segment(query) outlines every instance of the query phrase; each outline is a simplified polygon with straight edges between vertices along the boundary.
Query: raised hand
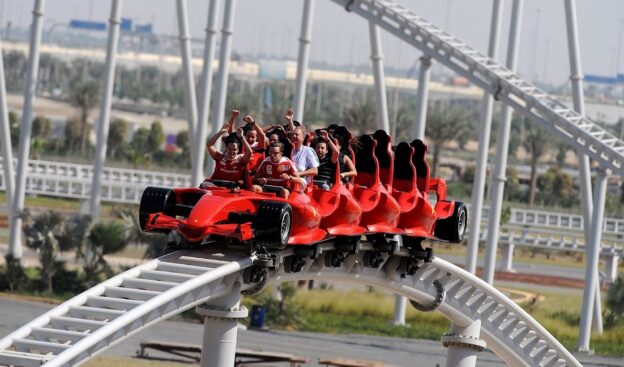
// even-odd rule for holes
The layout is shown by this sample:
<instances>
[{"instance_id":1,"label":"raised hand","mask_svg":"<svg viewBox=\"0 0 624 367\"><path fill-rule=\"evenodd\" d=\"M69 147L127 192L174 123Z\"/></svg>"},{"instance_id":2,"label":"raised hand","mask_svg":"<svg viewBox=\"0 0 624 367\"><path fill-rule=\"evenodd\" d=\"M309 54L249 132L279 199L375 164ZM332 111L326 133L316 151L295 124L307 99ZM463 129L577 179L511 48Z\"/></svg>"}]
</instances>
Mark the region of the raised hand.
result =
<instances>
[{"instance_id":1,"label":"raised hand","mask_svg":"<svg viewBox=\"0 0 624 367\"><path fill-rule=\"evenodd\" d=\"M243 121L247 124L254 124L255 122L255 121L251 115L246 115L243 119Z\"/></svg>"},{"instance_id":2,"label":"raised hand","mask_svg":"<svg viewBox=\"0 0 624 367\"><path fill-rule=\"evenodd\" d=\"M294 114L294 111L292 109L288 109L285 114L284 116L287 121L292 122Z\"/></svg>"}]
</instances>

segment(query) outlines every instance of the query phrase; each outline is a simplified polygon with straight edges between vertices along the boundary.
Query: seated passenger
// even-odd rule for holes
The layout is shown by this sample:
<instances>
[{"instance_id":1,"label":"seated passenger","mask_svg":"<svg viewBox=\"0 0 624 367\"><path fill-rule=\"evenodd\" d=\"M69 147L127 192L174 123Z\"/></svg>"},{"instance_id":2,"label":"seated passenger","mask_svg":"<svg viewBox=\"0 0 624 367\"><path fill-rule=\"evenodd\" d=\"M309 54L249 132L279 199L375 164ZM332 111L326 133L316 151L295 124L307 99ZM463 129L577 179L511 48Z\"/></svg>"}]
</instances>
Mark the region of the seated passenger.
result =
<instances>
[{"instance_id":1,"label":"seated passenger","mask_svg":"<svg viewBox=\"0 0 624 367\"><path fill-rule=\"evenodd\" d=\"M253 191L258 192L264 191L264 185L279 186L283 188L278 192L278 196L287 199L292 188L292 183L297 182L305 187L305 181L299 178L294 162L282 155L283 144L277 142L271 144L269 148L270 155L260 165L258 169L254 180Z\"/></svg>"},{"instance_id":2,"label":"seated passenger","mask_svg":"<svg viewBox=\"0 0 624 367\"><path fill-rule=\"evenodd\" d=\"M264 150L266 146L266 136L264 132L257 122L253 118L251 115L248 115L243 118L243 120L246 124L243 128L245 138L253 150L260 149Z\"/></svg>"},{"instance_id":3,"label":"seated passenger","mask_svg":"<svg viewBox=\"0 0 624 367\"><path fill-rule=\"evenodd\" d=\"M341 139L335 139L334 142L339 152L338 161L340 165L340 177L343 182L344 183L348 182L351 177L357 177L357 171L354 163L350 156L352 151L349 149L348 142L346 148L343 147Z\"/></svg>"},{"instance_id":4,"label":"seated passenger","mask_svg":"<svg viewBox=\"0 0 624 367\"><path fill-rule=\"evenodd\" d=\"M317 175L319 163L318 158L315 152L311 147L304 145L304 140L307 132L303 126L297 126L290 136L290 140L293 145L292 159L295 163L300 176L305 178L306 182L311 182L311 178Z\"/></svg>"},{"instance_id":5,"label":"seated passenger","mask_svg":"<svg viewBox=\"0 0 624 367\"><path fill-rule=\"evenodd\" d=\"M329 190L334 183L334 177L337 161L340 165L340 176L341 180L356 175L357 173L353 164L349 157L342 153L340 153L340 146L335 143L326 130L320 130L315 149L320 163L318 170L318 175L314 176L314 181L318 181L322 183L318 186L323 190ZM331 155L329 154L329 149L331 149Z\"/></svg>"},{"instance_id":6,"label":"seated passenger","mask_svg":"<svg viewBox=\"0 0 624 367\"><path fill-rule=\"evenodd\" d=\"M200 184L200 188L215 186L212 182L214 180L220 180L233 182L243 187L244 182L243 177L245 172L245 168L251 155L251 148L246 140L242 136L242 129L238 129L237 134L229 134L225 142L226 146L225 152L219 152L214 146L220 137L227 134L234 120L238 114L238 111L233 111L230 122L224 124L220 130L207 141L206 146L210 155L216 162L214 171L211 177ZM243 153L240 153L240 145L244 146Z\"/></svg>"},{"instance_id":7,"label":"seated passenger","mask_svg":"<svg viewBox=\"0 0 624 367\"><path fill-rule=\"evenodd\" d=\"M267 144L267 140L263 130L260 128L259 124L255 121L251 115L247 115L242 120L247 123L243 128L245 140L247 140L252 150L248 167L250 175L254 175L259 165L265 157L265 149Z\"/></svg>"}]
</instances>

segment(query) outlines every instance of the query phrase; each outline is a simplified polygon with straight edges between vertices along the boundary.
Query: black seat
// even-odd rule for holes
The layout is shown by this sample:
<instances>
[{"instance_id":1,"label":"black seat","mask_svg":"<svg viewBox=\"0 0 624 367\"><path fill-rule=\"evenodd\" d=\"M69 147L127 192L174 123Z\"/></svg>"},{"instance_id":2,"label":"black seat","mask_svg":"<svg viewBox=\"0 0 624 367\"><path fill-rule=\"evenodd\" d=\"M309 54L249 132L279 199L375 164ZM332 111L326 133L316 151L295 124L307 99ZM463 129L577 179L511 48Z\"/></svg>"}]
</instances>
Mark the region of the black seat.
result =
<instances>
[{"instance_id":1,"label":"black seat","mask_svg":"<svg viewBox=\"0 0 624 367\"><path fill-rule=\"evenodd\" d=\"M383 184L391 186L393 182L394 160L394 155L390 148L391 144L391 137L383 130L377 130L373 135L373 137L377 143L375 150L375 155L379 164L379 172L380 180Z\"/></svg>"},{"instance_id":2,"label":"black seat","mask_svg":"<svg viewBox=\"0 0 624 367\"><path fill-rule=\"evenodd\" d=\"M356 169L358 173L355 180L355 183L361 185L370 187L378 181L378 172L379 168L377 160L374 153L376 145L376 141L369 135L363 135L358 140L355 153L356 159Z\"/></svg>"},{"instance_id":3,"label":"black seat","mask_svg":"<svg viewBox=\"0 0 624 367\"><path fill-rule=\"evenodd\" d=\"M395 181L398 180L412 181L415 177L416 171L415 167L412 161L412 158L414 150L409 144L405 142L401 142L395 149L394 167L394 177Z\"/></svg>"},{"instance_id":4,"label":"black seat","mask_svg":"<svg viewBox=\"0 0 624 367\"><path fill-rule=\"evenodd\" d=\"M430 173L428 162L426 160L426 154L428 147L423 141L419 139L415 139L410 144L414 149L414 154L412 159L416 169L417 177L417 184L418 188L421 192L426 193L428 189L429 185Z\"/></svg>"}]
</instances>

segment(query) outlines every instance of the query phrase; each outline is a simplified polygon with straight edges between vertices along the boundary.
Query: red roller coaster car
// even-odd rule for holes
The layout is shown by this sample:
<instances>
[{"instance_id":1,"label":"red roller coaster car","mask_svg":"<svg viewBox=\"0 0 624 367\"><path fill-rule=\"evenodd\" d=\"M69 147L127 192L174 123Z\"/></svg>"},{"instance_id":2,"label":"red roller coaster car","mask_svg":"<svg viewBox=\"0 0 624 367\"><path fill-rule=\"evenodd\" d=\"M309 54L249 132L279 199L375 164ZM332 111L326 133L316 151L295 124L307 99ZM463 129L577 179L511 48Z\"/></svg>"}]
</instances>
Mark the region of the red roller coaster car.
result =
<instances>
[{"instance_id":1,"label":"red roller coaster car","mask_svg":"<svg viewBox=\"0 0 624 367\"><path fill-rule=\"evenodd\" d=\"M464 203L446 200L446 184L442 178L429 178L429 167L425 158L427 147L421 140L415 140L410 144L403 142L392 148L390 136L381 130L372 135L364 135L358 139L353 156L358 173L353 183L343 184L336 168L333 187L328 191L321 190L314 183L303 190L294 190L286 200L271 192L256 193L236 187L232 182L214 181L218 186L205 189L195 188L167 188L147 187L143 194L140 206L140 223L144 231L163 232L177 231L186 243L200 243L208 238L220 239L228 243L249 243L271 249L281 249L289 245L309 245L332 239L345 240L356 244L363 234L374 240L392 235L402 235L407 241L431 239L457 243L463 239L467 221L467 212ZM435 196L435 202L428 199Z\"/></svg>"}]
</instances>

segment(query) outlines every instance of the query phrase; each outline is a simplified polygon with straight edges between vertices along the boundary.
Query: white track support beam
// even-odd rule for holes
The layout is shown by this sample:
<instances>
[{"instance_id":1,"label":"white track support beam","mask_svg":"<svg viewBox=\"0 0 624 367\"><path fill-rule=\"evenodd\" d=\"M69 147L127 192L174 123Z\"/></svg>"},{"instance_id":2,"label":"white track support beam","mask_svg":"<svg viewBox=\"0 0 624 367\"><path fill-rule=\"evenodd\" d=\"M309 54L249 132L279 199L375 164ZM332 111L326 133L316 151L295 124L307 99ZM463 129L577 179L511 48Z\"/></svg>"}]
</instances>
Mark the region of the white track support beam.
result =
<instances>
[{"instance_id":1,"label":"white track support beam","mask_svg":"<svg viewBox=\"0 0 624 367\"><path fill-rule=\"evenodd\" d=\"M515 248L515 244L511 243L508 243L503 245L502 254L502 260L500 269L503 271L509 272L513 271L513 257Z\"/></svg>"},{"instance_id":2,"label":"white track support beam","mask_svg":"<svg viewBox=\"0 0 624 367\"><path fill-rule=\"evenodd\" d=\"M240 283L236 282L228 293L218 298L212 299L205 304L201 305L196 308L196 312L204 317L204 325L203 342L201 356L201 367L233 367L235 362L238 320L247 317L248 312L245 306L240 306Z\"/></svg>"},{"instance_id":3,"label":"white track support beam","mask_svg":"<svg viewBox=\"0 0 624 367\"><path fill-rule=\"evenodd\" d=\"M378 129L382 129L385 131L389 131L389 120L387 106L387 99L383 63L383 58L379 28L374 22L369 21L369 32L371 47L371 56L374 78L374 85L376 101L376 116Z\"/></svg>"},{"instance_id":4,"label":"white track support beam","mask_svg":"<svg viewBox=\"0 0 624 367\"><path fill-rule=\"evenodd\" d=\"M196 129L198 116L197 107L197 102L192 61L191 44L190 42L191 38L188 22L187 0L177 0L176 5L178 20L178 29L179 35L181 56L183 69L185 86L185 99L188 116L188 127L189 139L194 139ZM194 152L196 147L191 140L190 149L191 159L194 160L196 156Z\"/></svg>"},{"instance_id":5,"label":"white track support beam","mask_svg":"<svg viewBox=\"0 0 624 367\"><path fill-rule=\"evenodd\" d=\"M496 154L497 158L492 180L492 193L491 198L492 202L490 207L488 227L488 233L486 245L486 253L484 267L483 278L488 284L493 284L496 264L496 259L497 245L499 234L504 188L506 177L507 160L509 148L509 139L512 115L513 111L509 105L504 104L502 110L502 118L498 130ZM507 68L512 71L516 69L520 33L523 11L523 0L514 0L512 9L510 30L507 54Z\"/></svg>"},{"instance_id":6,"label":"white track support beam","mask_svg":"<svg viewBox=\"0 0 624 367\"><path fill-rule=\"evenodd\" d=\"M594 199L591 228L591 234L590 241L588 245L589 250L588 255L585 275L586 285L584 289L579 338L578 343L579 351L590 351L590 342L592 318L592 310L595 304L594 298L600 296L597 277L598 273L599 258L601 247L602 232L601 229L603 224L605 200L606 196L608 176L611 173L607 170L599 169L595 180Z\"/></svg>"},{"instance_id":7,"label":"white track support beam","mask_svg":"<svg viewBox=\"0 0 624 367\"><path fill-rule=\"evenodd\" d=\"M3 162L13 162L12 147L10 129L10 123L8 115L9 112L7 102L7 98L5 86L5 78L2 54L2 45L1 34L0 37L0 143L1 145ZM14 184L13 163L9 164L3 164L7 208L11 208L14 194Z\"/></svg>"},{"instance_id":8,"label":"white track support beam","mask_svg":"<svg viewBox=\"0 0 624 367\"><path fill-rule=\"evenodd\" d=\"M441 339L443 346L448 348L446 366L449 367L475 367L477 360L477 354L485 349L486 344L483 340L479 339L480 335L481 321L477 320L465 327L458 326L455 322L451 324L451 333L444 335Z\"/></svg>"},{"instance_id":9,"label":"white track support beam","mask_svg":"<svg viewBox=\"0 0 624 367\"><path fill-rule=\"evenodd\" d=\"M15 258L21 258L23 252L21 238L22 220L20 216L24 208L24 204L27 168L28 166L31 141L32 123L33 116L32 109L36 93L39 64L39 51L42 31L44 0L35 0L34 5L32 23L30 33L30 40L28 66L25 87L23 108L21 122L16 184L13 198L11 216L9 252Z\"/></svg>"},{"instance_id":10,"label":"white track support beam","mask_svg":"<svg viewBox=\"0 0 624 367\"><path fill-rule=\"evenodd\" d=\"M573 0L564 0L566 19L568 46L571 73L570 77L573 97L574 110L584 117L585 114L583 84L583 75L581 66L580 51L575 1ZM591 182L590 161L588 156L580 151L576 151L579 161L579 179L584 223L585 243L590 244L591 215L593 208L591 193ZM603 328L600 297L596 297L594 301L593 318L592 317L594 329L598 334L602 334ZM596 294L600 294L598 289Z\"/></svg>"},{"instance_id":11,"label":"white track support beam","mask_svg":"<svg viewBox=\"0 0 624 367\"><path fill-rule=\"evenodd\" d=\"M302 18L301 32L299 40L299 46L297 68L295 93L294 96L294 119L303 123L307 81L307 76L309 61L310 47L314 14L314 10L315 0L304 0L304 4Z\"/></svg>"},{"instance_id":12,"label":"white track support beam","mask_svg":"<svg viewBox=\"0 0 624 367\"><path fill-rule=\"evenodd\" d=\"M428 92L432 62L431 56L424 55L420 57L419 80L417 89L416 110L416 117L412 125L411 133L412 139L425 139L426 119L428 103Z\"/></svg>"},{"instance_id":13,"label":"white track support beam","mask_svg":"<svg viewBox=\"0 0 624 367\"><path fill-rule=\"evenodd\" d=\"M393 324L396 325L402 325L400 326L406 325L406 320L405 316L406 312L407 299L403 296L399 295L395 295L394 317Z\"/></svg>"},{"instance_id":14,"label":"white track support beam","mask_svg":"<svg viewBox=\"0 0 624 367\"><path fill-rule=\"evenodd\" d=\"M212 89L213 63L215 51L215 44L217 29L217 16L219 9L220 0L210 0L209 2L204 49L203 64L201 79L200 99L198 109L199 114L198 116L196 133L193 140L195 158L192 159L193 165L191 179L191 186L197 186L204 178L204 165L206 153L204 146L206 141L208 128L208 118Z\"/></svg>"},{"instance_id":15,"label":"white track support beam","mask_svg":"<svg viewBox=\"0 0 624 367\"><path fill-rule=\"evenodd\" d=\"M473 183L469 233L466 263L466 270L474 274L476 272L481 225L481 221L487 172L488 154L489 148L494 99L492 95L488 93L484 93L481 112L481 125L479 129L479 142ZM503 0L494 0L493 3L488 52L488 56L495 61L498 57L499 42L502 14L504 5Z\"/></svg>"},{"instance_id":16,"label":"white track support beam","mask_svg":"<svg viewBox=\"0 0 624 367\"><path fill-rule=\"evenodd\" d=\"M606 272L605 282L608 284L613 284L617 278L618 274L618 266L620 257L619 253L612 249L611 248L611 253L606 256ZM598 296L597 299L601 299ZM594 315L595 318L595 312Z\"/></svg>"},{"instance_id":17,"label":"white track support beam","mask_svg":"<svg viewBox=\"0 0 624 367\"><path fill-rule=\"evenodd\" d=\"M217 84L216 91L217 95L213 106L211 130L211 135L215 134L224 121L227 96L227 92L229 77L234 17L235 13L236 0L226 0L225 5L221 35L221 40L219 62L219 69L216 82ZM215 160L209 159L207 164L208 172L213 172Z\"/></svg>"},{"instance_id":18,"label":"white track support beam","mask_svg":"<svg viewBox=\"0 0 624 367\"><path fill-rule=\"evenodd\" d=\"M102 87L100 111L100 115L97 128L96 139L96 152L94 162L94 173L92 179L90 203L90 207L91 215L94 220L99 220L101 199L102 183L102 174L104 163L106 158L107 144L110 122L110 115L116 67L117 47L119 38L120 24L121 0L111 0L111 13L109 21L109 27L106 60L106 68Z\"/></svg>"}]
</instances>

